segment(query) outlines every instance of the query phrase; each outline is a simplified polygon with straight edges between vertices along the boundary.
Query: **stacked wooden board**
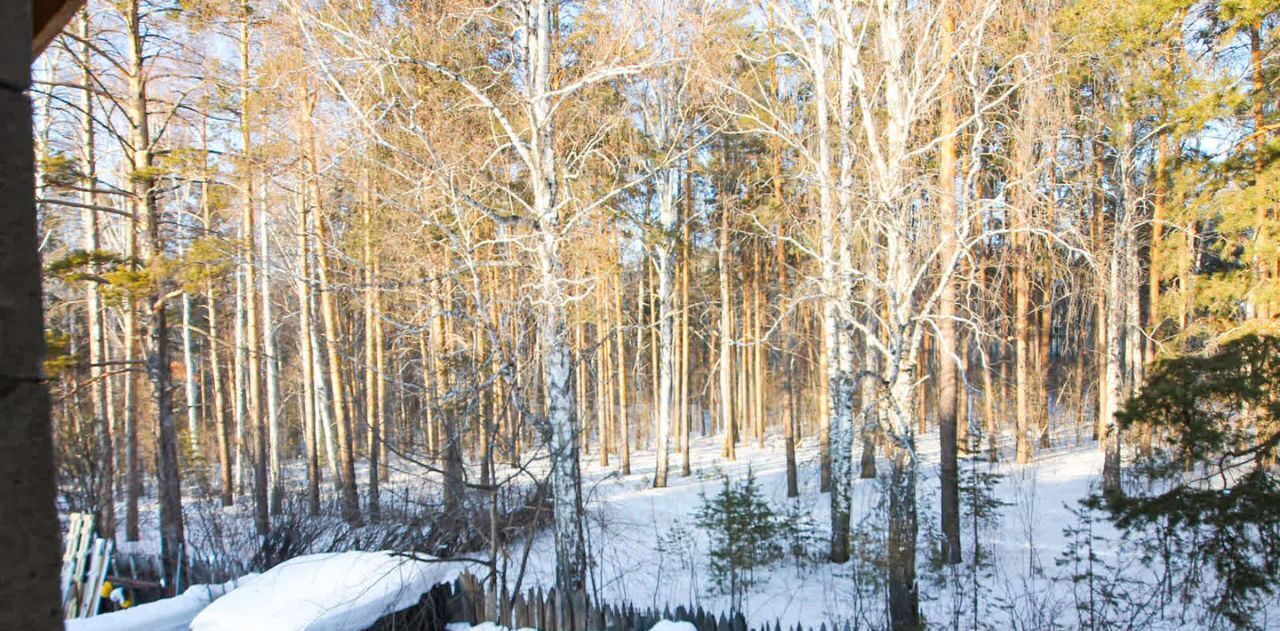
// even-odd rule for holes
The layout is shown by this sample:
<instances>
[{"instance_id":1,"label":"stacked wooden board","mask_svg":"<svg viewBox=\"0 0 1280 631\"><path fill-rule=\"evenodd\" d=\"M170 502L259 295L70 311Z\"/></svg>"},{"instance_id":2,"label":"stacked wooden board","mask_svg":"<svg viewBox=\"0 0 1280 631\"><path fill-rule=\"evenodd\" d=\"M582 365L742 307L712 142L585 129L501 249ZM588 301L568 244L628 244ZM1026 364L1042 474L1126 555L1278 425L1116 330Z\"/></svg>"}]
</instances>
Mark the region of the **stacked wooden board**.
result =
<instances>
[{"instance_id":1,"label":"stacked wooden board","mask_svg":"<svg viewBox=\"0 0 1280 631\"><path fill-rule=\"evenodd\" d=\"M113 550L113 543L109 540L94 536L94 520L92 514L74 513L70 515L61 575L62 601L65 618L86 618L97 615L103 583L105 579Z\"/></svg>"}]
</instances>

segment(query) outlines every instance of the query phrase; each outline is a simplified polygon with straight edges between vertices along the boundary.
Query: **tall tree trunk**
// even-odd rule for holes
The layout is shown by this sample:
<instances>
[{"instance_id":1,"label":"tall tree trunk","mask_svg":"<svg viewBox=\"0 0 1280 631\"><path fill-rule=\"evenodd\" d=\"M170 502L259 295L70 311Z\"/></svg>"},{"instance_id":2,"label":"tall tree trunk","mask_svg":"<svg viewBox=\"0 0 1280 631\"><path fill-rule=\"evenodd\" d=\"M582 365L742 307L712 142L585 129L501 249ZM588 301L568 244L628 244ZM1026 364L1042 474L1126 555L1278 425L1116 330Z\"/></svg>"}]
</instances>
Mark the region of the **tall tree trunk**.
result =
<instances>
[{"instance_id":1,"label":"tall tree trunk","mask_svg":"<svg viewBox=\"0 0 1280 631\"><path fill-rule=\"evenodd\" d=\"M1267 183L1264 154L1267 137L1264 113L1266 82L1264 75L1264 53L1262 43L1262 25L1260 19L1249 27L1250 46L1251 112L1255 136L1254 183L1255 190L1266 191ZM1262 195L1255 207L1252 272L1255 287L1247 303L1249 316L1264 322L1271 319L1269 298L1263 288L1268 279L1272 262L1266 256L1269 206L1266 195Z\"/></svg>"},{"instance_id":2,"label":"tall tree trunk","mask_svg":"<svg viewBox=\"0 0 1280 631\"><path fill-rule=\"evenodd\" d=\"M114 504L115 452L111 412L107 402L107 375L103 368L107 356L101 296L98 284L93 281L86 283L85 305L88 334L88 350L91 406L97 453L100 460L100 475L96 492L96 521L101 536L114 540L116 533L115 508ZM90 87L94 85L92 66L91 33L89 15L86 10L79 21L81 79L85 87L82 93L81 110L81 171L84 183L81 199L85 207L82 212L83 248L88 252L96 254L100 249L100 226L96 208L98 204L96 138L93 92ZM91 273L98 274L100 270L98 264L90 264Z\"/></svg>"},{"instance_id":3,"label":"tall tree trunk","mask_svg":"<svg viewBox=\"0 0 1280 631\"><path fill-rule=\"evenodd\" d=\"M1124 316L1121 276L1124 272L1122 260L1125 255L1122 243L1125 237L1117 234L1108 265L1105 309L1099 312L1099 316L1105 320L1104 355L1105 371L1103 377L1104 391L1101 396L1102 402L1100 413L1100 443L1104 449L1103 488L1104 493L1120 493L1122 488L1120 477L1120 442L1119 427L1115 415L1122 396L1123 382L1121 329ZM1115 230L1122 230L1121 222L1117 220Z\"/></svg>"},{"instance_id":4,"label":"tall tree trunk","mask_svg":"<svg viewBox=\"0 0 1280 631\"><path fill-rule=\"evenodd\" d=\"M1108 288L1105 284L1109 282L1109 276L1101 278L1100 286L1095 293L1094 307L1095 345L1097 384L1096 434L1099 449L1106 452L1108 448L1107 444L1108 426L1111 422L1107 399L1110 390L1107 381L1108 359ZM1091 240L1095 252L1103 252L1108 249L1105 244L1105 194L1103 187L1104 162L1100 143L1093 143L1093 163L1094 167L1091 198L1093 215L1090 222Z\"/></svg>"},{"instance_id":5,"label":"tall tree trunk","mask_svg":"<svg viewBox=\"0 0 1280 631\"><path fill-rule=\"evenodd\" d=\"M922 628L919 611L919 597L915 566L918 525L915 495L917 464L913 441L908 435L907 442L895 444L892 448L889 488L889 529L887 542L889 607L890 625L894 630L913 631ZM907 411L915 408L908 402L914 390L908 382L895 384L897 404Z\"/></svg>"},{"instance_id":6,"label":"tall tree trunk","mask_svg":"<svg viewBox=\"0 0 1280 631\"><path fill-rule=\"evenodd\" d=\"M184 574L185 561L182 547L184 540L177 433L173 417L166 296L170 288L157 284L147 299L147 326L150 342L147 354L147 369L153 388L157 415L157 470L159 498L162 574L169 594L174 593L175 581ZM144 256L149 265L157 266L165 253L160 227L161 212L156 198L152 159L152 138L148 120L147 71L144 67L143 32L137 0L131 0L125 7L129 51L128 108L131 126L133 196L136 216L145 219L147 236Z\"/></svg>"},{"instance_id":7,"label":"tall tree trunk","mask_svg":"<svg viewBox=\"0 0 1280 631\"><path fill-rule=\"evenodd\" d=\"M754 379L751 385L755 420L755 446L764 449L764 428L768 421L765 417L764 398L764 389L767 382L769 357L764 347L764 266L760 260L760 251L763 242L756 238L755 247L751 248L751 324L751 352L754 356L753 371Z\"/></svg>"},{"instance_id":8,"label":"tall tree trunk","mask_svg":"<svg viewBox=\"0 0 1280 631\"><path fill-rule=\"evenodd\" d=\"M778 327L781 344L781 360L780 370L783 377L783 388L782 423L784 439L787 496L791 498L798 497L798 472L796 458L796 417L794 408L796 357L795 339L790 326L790 321L784 316ZM788 265L782 223L778 225L775 239L777 274L777 285L779 296L786 295L788 283L787 273ZM775 186L774 198L776 202L781 203L780 179ZM780 164L774 170L780 172Z\"/></svg>"},{"instance_id":9,"label":"tall tree trunk","mask_svg":"<svg viewBox=\"0 0 1280 631\"><path fill-rule=\"evenodd\" d=\"M673 287L677 262L676 249L678 239L680 172L678 166L669 166L658 174L657 191L659 206L659 218L660 242L657 248L657 265L658 373L655 385L658 390L656 415L657 425L656 449L657 455L654 488L664 488L667 483L673 410L673 392L675 381L676 338L674 328L676 318Z\"/></svg>"},{"instance_id":10,"label":"tall tree trunk","mask_svg":"<svg viewBox=\"0 0 1280 631\"><path fill-rule=\"evenodd\" d=\"M956 288L953 282L943 284L939 305L938 340L938 410L941 472L940 476L941 498L942 558L945 563L954 565L961 562L961 552L957 428L957 371L954 357L958 344L956 321ZM962 233L963 220L957 216L955 192L956 149L954 135L956 128L952 74L949 68L943 74L940 130L944 134L939 150L940 223L943 228L940 261L949 262L955 253L957 233ZM947 61L951 56L954 18L948 10L941 36L941 56Z\"/></svg>"},{"instance_id":11,"label":"tall tree trunk","mask_svg":"<svg viewBox=\"0 0 1280 631\"><path fill-rule=\"evenodd\" d=\"M1149 270L1147 282L1147 314L1144 356L1147 362L1154 361L1156 352L1155 343L1162 320L1160 305L1161 297L1163 240L1166 211L1167 184L1165 174L1167 168L1168 134L1161 134L1158 141L1154 172L1152 176L1155 188L1149 252Z\"/></svg>"},{"instance_id":12,"label":"tall tree trunk","mask_svg":"<svg viewBox=\"0 0 1280 631\"><path fill-rule=\"evenodd\" d=\"M188 438L191 453L199 457L200 447L199 408L201 404L198 397L198 387L195 368L196 352L193 341L191 317L192 307L192 297L190 293L183 291L181 299L181 326L184 391Z\"/></svg>"},{"instance_id":13,"label":"tall tree trunk","mask_svg":"<svg viewBox=\"0 0 1280 631\"><path fill-rule=\"evenodd\" d=\"M539 338L543 359L547 428L551 457L551 481L556 552L556 583L561 597L558 609L564 621L566 596L586 587L586 564L578 441L579 426L573 395L572 367L566 328L566 297L563 292L564 271L559 252L561 227L558 170L551 91L551 42L557 28L552 20L552 0L536 0L530 11L528 28L530 69L529 116L532 129L530 146L533 211L538 227L534 249L538 273L539 313Z\"/></svg>"},{"instance_id":14,"label":"tall tree trunk","mask_svg":"<svg viewBox=\"0 0 1280 631\"><path fill-rule=\"evenodd\" d=\"M693 216L693 184L692 169L687 166L685 175L684 200L684 213L681 242L682 252L681 258L680 335L680 384L679 413L681 464L681 476L688 477L691 473L691 460L689 439L691 422L690 413L690 306L691 228Z\"/></svg>"},{"instance_id":15,"label":"tall tree trunk","mask_svg":"<svg viewBox=\"0 0 1280 631\"><path fill-rule=\"evenodd\" d=\"M266 421L266 436L258 438L260 446L266 453L266 460L269 467L269 507L272 514L280 514L283 509L283 471L281 459L281 445L282 437L279 414L278 365L272 306L268 233L265 220L259 223L259 239L261 246L262 273L260 277L262 300L262 337L263 359L265 363Z\"/></svg>"},{"instance_id":16,"label":"tall tree trunk","mask_svg":"<svg viewBox=\"0 0 1280 631\"><path fill-rule=\"evenodd\" d=\"M225 397L222 370L222 356L221 347L223 342L219 335L216 296L213 286L213 281L208 281L205 292L209 351L208 355L213 385L213 412L215 419L214 427L216 431L220 479L220 500L222 506L233 506L234 489L231 427L225 406Z\"/></svg>"},{"instance_id":17,"label":"tall tree trunk","mask_svg":"<svg viewBox=\"0 0 1280 631\"><path fill-rule=\"evenodd\" d=\"M342 378L340 342L340 326L329 273L328 237L324 224L324 218L318 214L316 218L317 266L321 310L330 383L330 390L340 470L338 481L341 487L342 518L350 525L360 525L362 520L355 478L354 465L355 456Z\"/></svg>"},{"instance_id":18,"label":"tall tree trunk","mask_svg":"<svg viewBox=\"0 0 1280 631\"><path fill-rule=\"evenodd\" d=\"M1028 320L1029 316L1029 281L1026 266L1026 237L1020 233L1014 234L1013 271L1014 289L1015 293L1013 319L1015 351L1015 391L1016 407L1015 428L1016 460L1020 465L1031 462L1031 444L1028 438L1029 416L1030 412L1028 397L1030 385L1030 352ZM1018 213L1024 212L1019 208Z\"/></svg>"},{"instance_id":19,"label":"tall tree trunk","mask_svg":"<svg viewBox=\"0 0 1280 631\"><path fill-rule=\"evenodd\" d=\"M610 368L609 353L612 344L605 321L605 317L608 310L609 300L607 296L607 286L603 282L598 286L597 307L595 311L595 337L597 368L596 405L599 462L601 467L609 467L610 440L608 428L609 394L609 386L612 376Z\"/></svg>"},{"instance_id":20,"label":"tall tree trunk","mask_svg":"<svg viewBox=\"0 0 1280 631\"><path fill-rule=\"evenodd\" d=\"M378 362L379 349L376 331L378 324L375 264L372 248L372 230L371 209L372 201L368 193L369 181L366 173L361 199L363 228L364 287L365 391L365 415L367 438L366 448L369 462L368 473L367 502L369 520L376 523L380 518L379 487L379 467L380 433L382 422L381 402L377 395L382 367Z\"/></svg>"},{"instance_id":21,"label":"tall tree trunk","mask_svg":"<svg viewBox=\"0 0 1280 631\"><path fill-rule=\"evenodd\" d=\"M824 225L838 225L838 230L824 230L822 240L825 322L824 335L828 341L828 371L830 422L829 428L831 527L830 560L837 563L848 562L852 484L853 414L854 334L852 322L847 321L847 309L854 309L853 262L852 258L854 150L852 132L854 106L851 91L856 53L849 42L840 45L837 111L839 146L838 207L831 201L829 175L820 195ZM825 90L816 95L818 109L819 167L824 173L830 173L831 147ZM815 80L823 79L826 65L819 62L814 69ZM832 232L840 233L839 241L833 237ZM822 43L814 44L821 50Z\"/></svg>"},{"instance_id":22,"label":"tall tree trunk","mask_svg":"<svg viewBox=\"0 0 1280 631\"><path fill-rule=\"evenodd\" d=\"M623 324L624 279L618 231L615 227L614 242L615 266L617 270L616 287L614 305L614 316L616 331L610 334L615 338L617 351L614 361L617 368L618 416L618 424L615 430L620 440L619 449L622 475L630 475L631 469L630 430L628 412L628 405L625 336Z\"/></svg>"},{"instance_id":23,"label":"tall tree trunk","mask_svg":"<svg viewBox=\"0 0 1280 631\"><path fill-rule=\"evenodd\" d=\"M730 290L729 225L728 216L729 212L727 195L723 192L718 192L721 198L718 256L719 291L720 297L719 334L720 349L719 358L720 365L719 396L721 423L724 434L722 452L724 456L731 460L736 460L733 398L732 299Z\"/></svg>"},{"instance_id":24,"label":"tall tree trunk","mask_svg":"<svg viewBox=\"0 0 1280 631\"><path fill-rule=\"evenodd\" d=\"M299 307L298 325L299 362L302 370L302 416L307 474L307 509L310 516L317 516L320 511L320 474L317 433L316 390L315 384L319 377L314 369L315 365L312 325L309 220L312 200L306 198L305 187L299 193L298 222L298 277L296 285ZM308 95L306 116L310 116L310 99ZM305 173L305 177L310 177L311 173Z\"/></svg>"},{"instance_id":25,"label":"tall tree trunk","mask_svg":"<svg viewBox=\"0 0 1280 631\"><path fill-rule=\"evenodd\" d=\"M142 491L141 469L139 455L137 407L138 391L138 381L135 367L139 360L139 335L137 319L137 303L132 295L123 300L124 358L129 367L124 377L123 397L124 401L124 442L126 513L125 521L126 541L140 541L139 514L139 501ZM139 254L137 241L138 217L135 213L126 221L126 256L130 262L130 267L135 270Z\"/></svg>"},{"instance_id":26,"label":"tall tree trunk","mask_svg":"<svg viewBox=\"0 0 1280 631\"><path fill-rule=\"evenodd\" d=\"M238 265L235 274L236 291L234 309L235 319L233 337L234 354L233 379L234 403L233 407L234 485L238 493L244 493L245 440L244 431L247 414L247 364L245 334L245 297L246 291L243 265ZM237 236L243 241L244 235L242 225Z\"/></svg>"},{"instance_id":27,"label":"tall tree trunk","mask_svg":"<svg viewBox=\"0 0 1280 631\"><path fill-rule=\"evenodd\" d=\"M253 472L254 524L258 536L266 535L270 528L266 450L266 430L262 404L261 353L257 304L256 255L256 228L254 164L251 130L250 89L250 27L252 10L247 1L241 1L240 50L240 79L241 113L240 119L241 149L241 163L244 199L242 216L243 248L244 308L247 369L246 382L248 428L252 445L250 458Z\"/></svg>"},{"instance_id":28,"label":"tall tree trunk","mask_svg":"<svg viewBox=\"0 0 1280 631\"><path fill-rule=\"evenodd\" d=\"M446 513L454 518L459 517L465 490L465 467L462 448L462 436L454 406L452 402L452 382L443 361L437 361L436 366L436 377L439 390L438 404L442 433L444 489L443 497ZM454 340L453 320L444 315L453 309L451 289L445 280L438 283L437 300L434 305L435 318L433 322L432 336L439 358L452 356Z\"/></svg>"}]
</instances>

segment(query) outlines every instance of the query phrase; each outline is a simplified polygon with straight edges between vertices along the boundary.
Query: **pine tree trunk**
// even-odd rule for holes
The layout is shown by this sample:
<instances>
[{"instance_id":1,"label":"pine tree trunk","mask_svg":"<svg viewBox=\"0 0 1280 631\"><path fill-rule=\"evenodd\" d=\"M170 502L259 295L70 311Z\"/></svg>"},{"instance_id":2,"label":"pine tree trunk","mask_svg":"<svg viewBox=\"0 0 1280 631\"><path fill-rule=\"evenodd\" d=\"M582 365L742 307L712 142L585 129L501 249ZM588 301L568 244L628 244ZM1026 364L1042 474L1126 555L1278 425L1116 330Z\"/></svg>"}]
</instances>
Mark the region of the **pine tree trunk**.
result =
<instances>
[{"instance_id":1,"label":"pine tree trunk","mask_svg":"<svg viewBox=\"0 0 1280 631\"><path fill-rule=\"evenodd\" d=\"M147 371L152 384L157 415L157 469L160 516L161 566L167 589L172 595L177 577L184 574L185 561L182 548L184 540L177 433L173 417L166 295L168 288L157 285L147 300L146 310L149 345L147 352ZM152 265L158 264L164 250L160 227L161 213L154 189L155 177L152 172L152 140L148 118L147 80L144 74L142 42L143 32L137 0L132 0L125 6L129 57L129 114L133 149L132 174L135 215L146 221L145 259Z\"/></svg>"},{"instance_id":2,"label":"pine tree trunk","mask_svg":"<svg viewBox=\"0 0 1280 631\"><path fill-rule=\"evenodd\" d=\"M139 501L142 491L141 470L138 451L138 430L137 413L138 381L134 367L139 359L139 334L137 324L137 304L131 295L123 301L124 359L131 369L124 375L124 444L126 512L125 524L126 540L133 542L140 540L139 516ZM127 221L126 256L131 261L138 261L137 232L137 214ZM131 263L131 268L136 269L136 264Z\"/></svg>"},{"instance_id":3,"label":"pine tree trunk","mask_svg":"<svg viewBox=\"0 0 1280 631\"><path fill-rule=\"evenodd\" d=\"M795 398L796 344L792 330L792 322L785 318L778 325L778 333L782 348L780 369L783 377L783 388L782 423L784 438L787 497L791 498L798 497L798 474L796 458L796 429ZM788 284L787 272L788 264L781 221L778 226L775 240L777 273L777 287L779 295L786 295ZM781 202L780 181L775 188L775 201ZM775 167L775 171L780 170L780 165Z\"/></svg>"},{"instance_id":4,"label":"pine tree trunk","mask_svg":"<svg viewBox=\"0 0 1280 631\"><path fill-rule=\"evenodd\" d=\"M1015 350L1015 390L1016 408L1015 427L1016 461L1019 465L1031 462L1031 444L1028 437L1029 419L1030 357L1029 330L1028 324L1029 296L1029 284L1026 266L1026 237L1018 232L1014 237L1014 261L1013 280L1015 293L1013 319Z\"/></svg>"},{"instance_id":5,"label":"pine tree trunk","mask_svg":"<svg viewBox=\"0 0 1280 631\"><path fill-rule=\"evenodd\" d=\"M320 511L320 474L317 433L316 388L315 384L319 377L314 369L316 349L313 345L311 298L310 248L309 244L311 205L304 192L300 190L298 214L298 277L296 285L299 306L298 327L299 362L302 372L302 413L301 418L303 426L307 475L307 508L309 516L317 516ZM306 116L311 116L308 108Z\"/></svg>"},{"instance_id":6,"label":"pine tree trunk","mask_svg":"<svg viewBox=\"0 0 1280 631\"><path fill-rule=\"evenodd\" d=\"M720 413L723 436L722 455L730 460L736 460L734 437L735 430L732 385L733 374L732 323L732 297L730 292L729 261L729 230L727 200L721 199L718 257L720 305L719 327L720 349L719 355L720 371Z\"/></svg>"},{"instance_id":7,"label":"pine tree trunk","mask_svg":"<svg viewBox=\"0 0 1280 631\"><path fill-rule=\"evenodd\" d=\"M455 519L460 517L463 498L465 491L465 466L462 449L462 437L452 402L449 400L452 392L452 382L443 361L436 361L438 396L438 406L442 433L443 477L443 502L446 514ZM452 355L454 334L452 319L446 318L444 314L452 310L452 296L446 281L442 280L438 283L437 300L433 307L435 318L432 325L432 339L436 346L436 357L448 357Z\"/></svg>"},{"instance_id":8,"label":"pine tree trunk","mask_svg":"<svg viewBox=\"0 0 1280 631\"><path fill-rule=\"evenodd\" d=\"M596 399L597 443L600 467L605 468L609 466L610 439L608 430L609 386L612 376L610 369L609 352L612 344L605 323L605 317L608 307L608 299L605 294L605 286L602 282L597 293L597 307L595 311L595 335L597 368Z\"/></svg>"},{"instance_id":9,"label":"pine tree trunk","mask_svg":"<svg viewBox=\"0 0 1280 631\"><path fill-rule=\"evenodd\" d=\"M362 524L362 519L356 485L354 466L355 456L342 378L339 324L336 305L331 288L328 257L327 232L324 225L324 218L318 215L315 222L316 229L318 286L330 382L330 389L340 471L338 479L341 489L342 518L349 524L355 526Z\"/></svg>"},{"instance_id":10,"label":"pine tree trunk","mask_svg":"<svg viewBox=\"0 0 1280 631\"><path fill-rule=\"evenodd\" d=\"M266 450L266 431L262 400L260 336L257 306L256 253L256 227L254 165L250 120L250 33L251 9L247 1L241 3L240 56L240 81L241 111L240 124L242 161L241 165L244 197L242 210L244 302L246 357L247 426L251 443L250 455L253 479L254 520L255 530L259 536L266 535L270 528Z\"/></svg>"},{"instance_id":11,"label":"pine tree trunk","mask_svg":"<svg viewBox=\"0 0 1280 631\"><path fill-rule=\"evenodd\" d=\"M615 265L617 269L616 287L614 305L615 332L617 353L614 359L617 368L618 424L615 430L620 441L619 448L622 475L631 475L630 448L630 430L628 414L628 402L626 360L627 356L625 346L626 336L623 330L623 281L624 281L618 233L615 228L614 241Z\"/></svg>"},{"instance_id":12,"label":"pine tree trunk","mask_svg":"<svg viewBox=\"0 0 1280 631\"><path fill-rule=\"evenodd\" d=\"M938 340L938 412L941 470L940 475L941 498L942 560L953 565L961 562L961 552L957 423L957 369L953 355L959 345L956 322L957 291L953 281L943 285L939 303ZM952 89L952 74L949 68L943 78L940 128L945 135L939 147L940 212L943 233L940 261L951 261L957 247L955 242L963 232L963 220L958 216L955 194L956 147L953 133L956 127L954 95ZM951 56L954 18L948 11L941 37L941 56L948 61Z\"/></svg>"}]
</instances>

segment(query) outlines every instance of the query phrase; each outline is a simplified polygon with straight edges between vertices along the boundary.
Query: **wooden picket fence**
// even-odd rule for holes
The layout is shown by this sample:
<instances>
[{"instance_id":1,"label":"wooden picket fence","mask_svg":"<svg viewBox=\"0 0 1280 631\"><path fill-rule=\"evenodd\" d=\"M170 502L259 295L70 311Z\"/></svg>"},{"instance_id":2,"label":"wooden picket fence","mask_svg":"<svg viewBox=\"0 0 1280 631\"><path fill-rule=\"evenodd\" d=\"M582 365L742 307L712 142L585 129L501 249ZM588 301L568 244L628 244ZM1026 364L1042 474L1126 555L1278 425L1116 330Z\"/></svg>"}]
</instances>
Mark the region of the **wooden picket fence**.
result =
<instances>
[{"instance_id":1,"label":"wooden picket fence","mask_svg":"<svg viewBox=\"0 0 1280 631\"><path fill-rule=\"evenodd\" d=\"M638 608L630 604L596 603L583 591L562 599L556 590L533 590L511 597L503 590L495 594L473 575L465 574L453 582L439 584L423 595L417 605L380 619L369 631L442 631L449 622L493 622L511 629L531 628L543 631L648 631L660 620L688 622L699 631L783 631L778 621L759 627L749 627L742 612L715 615L699 606L668 609ZM824 625L818 630L793 627L785 631L837 631L838 627Z\"/></svg>"}]
</instances>

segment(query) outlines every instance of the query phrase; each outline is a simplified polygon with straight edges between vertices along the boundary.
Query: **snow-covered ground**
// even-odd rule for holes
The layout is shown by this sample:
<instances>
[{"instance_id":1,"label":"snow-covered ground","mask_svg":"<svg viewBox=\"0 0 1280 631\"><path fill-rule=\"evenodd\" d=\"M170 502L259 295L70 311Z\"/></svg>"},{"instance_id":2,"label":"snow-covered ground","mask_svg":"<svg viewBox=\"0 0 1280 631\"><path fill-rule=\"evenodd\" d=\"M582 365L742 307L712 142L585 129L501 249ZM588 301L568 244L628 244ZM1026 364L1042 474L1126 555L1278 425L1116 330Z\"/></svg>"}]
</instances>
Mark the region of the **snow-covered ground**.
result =
<instances>
[{"instance_id":1,"label":"snow-covered ground","mask_svg":"<svg viewBox=\"0 0 1280 631\"><path fill-rule=\"evenodd\" d=\"M785 498L785 463L781 438L770 438L762 448L752 440L738 447L736 462L721 458L718 437L692 439L692 476L680 477L676 455L668 489L651 489L655 458L651 450L632 453L632 475L620 476L615 467L600 468L597 453L583 455L591 589L604 600L657 608L696 605L717 613L730 610L730 597L715 592L708 564L709 539L695 524L694 515L703 498L719 492L724 476L740 481L750 468L776 512L799 514L813 524L812 560L786 559L755 574L756 582L740 604L750 626L844 624L880 629L884 620L883 572L872 557L883 549L885 526L883 496L877 480L856 480L853 497L854 560L838 566L824 561L829 515L829 496L819 492L818 452L811 442L799 447L799 498ZM1081 625L1078 604L1088 596L1070 578L1082 568L1060 561L1073 538L1065 529L1080 525L1074 509L1100 483L1101 457L1091 442L1038 453L1034 464L964 462L961 467L999 475L993 495L1005 504L992 518L976 524L969 518L962 524L965 564L950 569L930 562L937 539L939 495L936 434L920 436L920 506L919 575L922 608L928 624L957 628L1075 628ZM277 574L298 579L276 584L259 580L251 590L222 597L203 613L208 621L231 620L237 610L255 611L293 601L309 603L290 608L301 616L331 611L337 601L356 609L360 598L340 598L333 588L347 594L383 589L375 582L350 585L338 579L322 586L304 564L285 564ZM252 543L250 512L244 507L211 510L187 508L192 554L235 556ZM505 549L508 588L550 587L554 576L554 549L549 531ZM437 496L438 479L402 461L393 461L392 480L383 485L383 506ZM1127 577L1148 578L1149 569L1125 551L1114 529L1105 521L1092 524L1097 562L1119 568ZM359 626L250 626L210 622L197 629L355 628ZM395 582L428 588L435 569ZM1148 628L1197 628L1192 620L1179 624L1157 616ZM1257 622L1264 628L1280 628L1274 607ZM977 569L969 562L975 542L982 551L985 562ZM528 467L536 475L546 461L532 455ZM418 599L397 587L407 606ZM527 545L528 559L523 576L519 571ZM211 553L202 542L221 547ZM1075 443L1064 435L1056 444Z\"/></svg>"},{"instance_id":2,"label":"snow-covered ground","mask_svg":"<svg viewBox=\"0 0 1280 631\"><path fill-rule=\"evenodd\" d=\"M652 452L633 455L633 475L624 477L588 465L589 537L592 585L604 598L659 608L695 604L712 611L727 611L731 602L727 595L715 594L707 565L708 537L694 524L694 514L703 497L718 493L724 476L740 481L750 468L777 512L791 511L810 517L818 537L813 553L822 556L829 526L829 496L819 492L818 453L812 445L799 450L799 498L785 498L785 461L780 440L739 446L736 461L721 459L718 439L693 440L694 472L690 477L671 476L668 489L651 489L654 460ZM1063 528L1076 522L1071 511L1099 480L1102 460L1095 448L1088 446L1042 455L1033 466L969 464L1001 475L994 494L1009 504L978 533L977 543L990 559L990 569L982 571L979 621L1007 629L1033 618L1061 619L1067 627L1075 620L1074 601L1054 561L1068 544ZM875 626L884 614L883 592L871 589L881 578L869 560L836 566L820 559L802 562L788 559L755 576L757 582L740 604L750 626L780 622L783 627L863 621ZM919 488L921 597L926 619L937 624L954 619L962 627L973 627L971 579L962 565L948 581L949 570L929 570L930 547L936 540L939 496L936 434L919 440L922 462ZM882 544L886 526L878 480L856 480L852 499L855 536ZM548 535L535 540L524 585L550 586L554 578L554 551ZM963 524L967 559L974 538L971 524ZM1100 524L1098 534L1115 536L1106 524ZM887 463L879 463L881 473L887 472Z\"/></svg>"},{"instance_id":3,"label":"snow-covered ground","mask_svg":"<svg viewBox=\"0 0 1280 631\"><path fill-rule=\"evenodd\" d=\"M66 631L130 631L144 629L148 631L186 631L196 616L214 601L230 592L247 586L257 578L258 574L251 574L220 585L194 585L178 596L91 618L67 620L65 626Z\"/></svg>"}]
</instances>

